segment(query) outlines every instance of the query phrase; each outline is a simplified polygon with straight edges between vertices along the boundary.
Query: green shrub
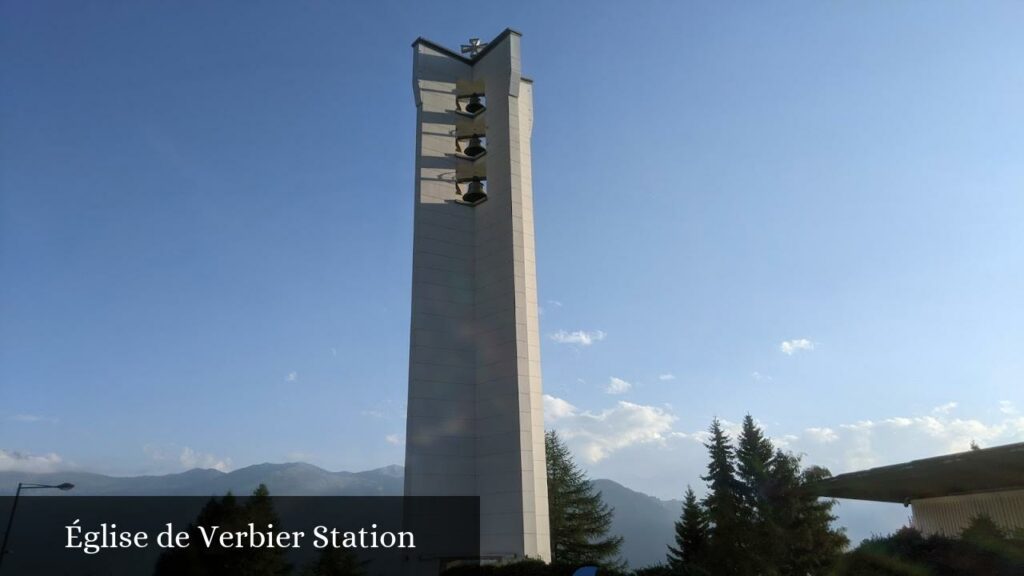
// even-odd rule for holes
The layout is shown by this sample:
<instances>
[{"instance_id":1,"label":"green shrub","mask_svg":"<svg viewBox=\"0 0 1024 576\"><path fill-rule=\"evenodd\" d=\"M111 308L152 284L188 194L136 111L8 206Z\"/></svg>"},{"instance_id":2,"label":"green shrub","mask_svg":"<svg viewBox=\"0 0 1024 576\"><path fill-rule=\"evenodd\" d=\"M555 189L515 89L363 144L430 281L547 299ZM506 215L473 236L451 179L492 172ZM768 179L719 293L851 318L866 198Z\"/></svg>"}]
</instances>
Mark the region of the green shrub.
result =
<instances>
[{"instance_id":1,"label":"green shrub","mask_svg":"<svg viewBox=\"0 0 1024 576\"><path fill-rule=\"evenodd\" d=\"M1006 535L987 518L981 517L975 519L958 539L939 536L924 537L920 532L912 528L903 528L889 536L869 539L841 559L835 576L1019 576L1024 574L1024 540Z\"/></svg>"}]
</instances>

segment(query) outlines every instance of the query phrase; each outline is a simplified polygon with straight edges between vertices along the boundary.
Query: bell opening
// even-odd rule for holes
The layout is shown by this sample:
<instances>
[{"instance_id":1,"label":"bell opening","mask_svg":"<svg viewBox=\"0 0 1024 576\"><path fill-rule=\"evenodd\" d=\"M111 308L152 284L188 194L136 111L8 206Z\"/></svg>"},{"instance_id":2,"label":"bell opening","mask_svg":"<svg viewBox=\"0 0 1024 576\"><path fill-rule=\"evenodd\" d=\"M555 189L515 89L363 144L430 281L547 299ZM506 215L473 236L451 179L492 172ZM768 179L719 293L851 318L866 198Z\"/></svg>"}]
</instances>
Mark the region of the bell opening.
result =
<instances>
[{"instance_id":1,"label":"bell opening","mask_svg":"<svg viewBox=\"0 0 1024 576\"><path fill-rule=\"evenodd\" d=\"M470 102L466 105L465 110L467 113L475 115L485 109L485 105L482 101L481 96L477 94L475 94L470 97Z\"/></svg>"},{"instance_id":2,"label":"bell opening","mask_svg":"<svg viewBox=\"0 0 1024 576\"><path fill-rule=\"evenodd\" d=\"M486 152L486 151L479 137L474 136L470 139L469 143L463 151L463 154L472 158L477 158Z\"/></svg>"},{"instance_id":3,"label":"bell opening","mask_svg":"<svg viewBox=\"0 0 1024 576\"><path fill-rule=\"evenodd\" d=\"M477 204L487 199L487 194L483 182L478 178L474 178L469 184L466 192L462 196L462 201L469 204Z\"/></svg>"}]
</instances>

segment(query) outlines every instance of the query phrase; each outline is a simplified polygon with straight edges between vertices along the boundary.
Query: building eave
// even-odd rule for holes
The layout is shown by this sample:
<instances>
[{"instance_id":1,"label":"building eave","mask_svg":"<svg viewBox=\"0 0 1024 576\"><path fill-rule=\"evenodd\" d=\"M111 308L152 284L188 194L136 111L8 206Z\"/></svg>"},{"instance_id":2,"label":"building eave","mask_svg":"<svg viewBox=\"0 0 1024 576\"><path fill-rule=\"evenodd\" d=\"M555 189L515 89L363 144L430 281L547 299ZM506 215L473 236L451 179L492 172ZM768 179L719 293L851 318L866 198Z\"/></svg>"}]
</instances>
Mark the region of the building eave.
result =
<instances>
[{"instance_id":1,"label":"building eave","mask_svg":"<svg viewBox=\"0 0 1024 576\"><path fill-rule=\"evenodd\" d=\"M919 499L1005 490L1024 489L1024 442L930 458L839 475L816 483L810 487L818 496L872 501L905 503Z\"/></svg>"},{"instance_id":2,"label":"building eave","mask_svg":"<svg viewBox=\"0 0 1024 576\"><path fill-rule=\"evenodd\" d=\"M455 51L435 42L423 37L418 37L411 46L415 47L422 44L472 66L490 51L495 46L499 44L510 35L522 36L521 33L511 28L507 28L493 39L473 58L469 58Z\"/></svg>"}]
</instances>

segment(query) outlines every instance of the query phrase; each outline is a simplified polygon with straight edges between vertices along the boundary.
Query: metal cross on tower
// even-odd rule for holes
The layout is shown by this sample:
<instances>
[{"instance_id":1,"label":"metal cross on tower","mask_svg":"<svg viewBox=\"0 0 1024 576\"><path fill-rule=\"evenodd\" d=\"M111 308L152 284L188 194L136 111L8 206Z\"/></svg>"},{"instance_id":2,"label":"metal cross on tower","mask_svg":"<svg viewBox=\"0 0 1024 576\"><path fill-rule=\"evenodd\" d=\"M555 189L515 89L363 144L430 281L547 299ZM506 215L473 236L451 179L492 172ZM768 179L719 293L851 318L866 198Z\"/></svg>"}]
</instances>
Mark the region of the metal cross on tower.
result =
<instances>
[{"instance_id":1,"label":"metal cross on tower","mask_svg":"<svg viewBox=\"0 0 1024 576\"><path fill-rule=\"evenodd\" d=\"M471 58L477 56L489 43L483 42L478 38L471 38L468 44L461 44L461 53L465 54L469 54Z\"/></svg>"}]
</instances>

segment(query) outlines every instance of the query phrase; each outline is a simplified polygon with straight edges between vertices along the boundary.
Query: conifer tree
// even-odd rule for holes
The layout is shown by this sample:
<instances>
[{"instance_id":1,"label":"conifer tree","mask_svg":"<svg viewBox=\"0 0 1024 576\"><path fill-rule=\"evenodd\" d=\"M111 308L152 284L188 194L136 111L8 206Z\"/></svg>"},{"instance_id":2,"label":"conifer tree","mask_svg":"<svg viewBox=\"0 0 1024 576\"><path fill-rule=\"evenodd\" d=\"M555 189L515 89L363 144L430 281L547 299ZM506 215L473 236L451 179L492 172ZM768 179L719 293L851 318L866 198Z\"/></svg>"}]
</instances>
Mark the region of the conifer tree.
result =
<instances>
[{"instance_id":1,"label":"conifer tree","mask_svg":"<svg viewBox=\"0 0 1024 576\"><path fill-rule=\"evenodd\" d=\"M751 415L747 414L744 418L737 448L737 473L741 488L743 513L747 530L746 545L749 559L756 573L765 576L779 573L775 557L778 550L779 531L772 518L771 502L768 495L775 448L756 423Z\"/></svg>"},{"instance_id":2,"label":"conifer tree","mask_svg":"<svg viewBox=\"0 0 1024 576\"><path fill-rule=\"evenodd\" d=\"M802 574L819 575L830 574L837 561L849 542L843 530L834 528L831 524L837 519L832 510L836 501L820 499L804 487L832 476L827 469L815 466L802 469L799 457L779 451L776 455L772 471L773 499L773 522L778 531L776 563L781 574Z\"/></svg>"},{"instance_id":3,"label":"conifer tree","mask_svg":"<svg viewBox=\"0 0 1024 576\"><path fill-rule=\"evenodd\" d=\"M743 576L751 572L747 568L749 557L746 548L747 529L743 516L742 487L736 477L735 453L728 436L723 429L719 420L715 417L709 430L711 439L705 445L709 452L708 474L701 478L707 482L709 491L704 501L709 527L709 541L707 559L708 570L717 576Z\"/></svg>"},{"instance_id":4,"label":"conifer tree","mask_svg":"<svg viewBox=\"0 0 1024 576\"><path fill-rule=\"evenodd\" d=\"M705 444L709 453L708 473L701 478L708 484L708 493L703 502L707 538L702 567L715 576L825 575L830 573L848 542L843 530L832 528L834 500L819 500L807 486L830 476L828 470L814 466L803 469L799 457L776 449L748 414L744 420L736 451L717 418L711 423L709 441ZM679 554L680 528L677 523L677 548L670 548L669 563L679 567ZM692 574L674 570L678 574Z\"/></svg>"},{"instance_id":5,"label":"conifer tree","mask_svg":"<svg viewBox=\"0 0 1024 576\"><path fill-rule=\"evenodd\" d=\"M675 522L675 547L670 545L667 560L668 566L673 574L683 576L695 576L707 574L704 564L708 542L708 525L705 513L692 488L688 486L685 494L680 521Z\"/></svg>"},{"instance_id":6,"label":"conifer tree","mask_svg":"<svg viewBox=\"0 0 1024 576\"><path fill-rule=\"evenodd\" d=\"M281 531L280 520L274 508L267 486L261 483L245 501L241 522L243 528L251 523L259 529L264 529L269 526L273 526L273 531ZM254 576L275 576L291 573L292 566L286 561L286 554L284 548L277 548L262 547L248 550L245 559L251 569L245 573Z\"/></svg>"},{"instance_id":7,"label":"conifer tree","mask_svg":"<svg viewBox=\"0 0 1024 576\"><path fill-rule=\"evenodd\" d=\"M593 486L582 471L576 466L568 449L554 431L549 431L545 435L549 513L553 562L561 564L582 565L592 564L613 568L620 568L622 564L618 557L622 541L621 536L608 536L614 512L602 501L600 492L595 492Z\"/></svg>"},{"instance_id":8,"label":"conifer tree","mask_svg":"<svg viewBox=\"0 0 1024 576\"><path fill-rule=\"evenodd\" d=\"M738 444L737 454L737 467L738 477L743 486L743 492L744 504L757 516L765 504L763 488L766 485L775 450L770 440L764 436L762 429L757 426L751 415L747 414L744 418Z\"/></svg>"},{"instance_id":9,"label":"conifer tree","mask_svg":"<svg viewBox=\"0 0 1024 576\"><path fill-rule=\"evenodd\" d=\"M360 561L358 557L351 550L343 548L326 547L319 555L317 559L306 566L301 573L301 576L363 576L365 572L365 563Z\"/></svg>"},{"instance_id":10,"label":"conifer tree","mask_svg":"<svg viewBox=\"0 0 1024 576\"><path fill-rule=\"evenodd\" d=\"M209 547L193 545L186 548L176 548L162 552L154 571L154 576L177 576L185 574L192 576L219 576L225 574L243 574L247 576L283 576L291 572L291 566L286 562L284 548L225 548L218 546ZM280 529L266 486L261 484L247 501L241 502L229 492L222 498L211 498L202 509L188 529L191 542L202 542L198 526L219 526L223 532L244 531L251 522L259 529L265 529L266 524L274 524L275 530Z\"/></svg>"}]
</instances>

